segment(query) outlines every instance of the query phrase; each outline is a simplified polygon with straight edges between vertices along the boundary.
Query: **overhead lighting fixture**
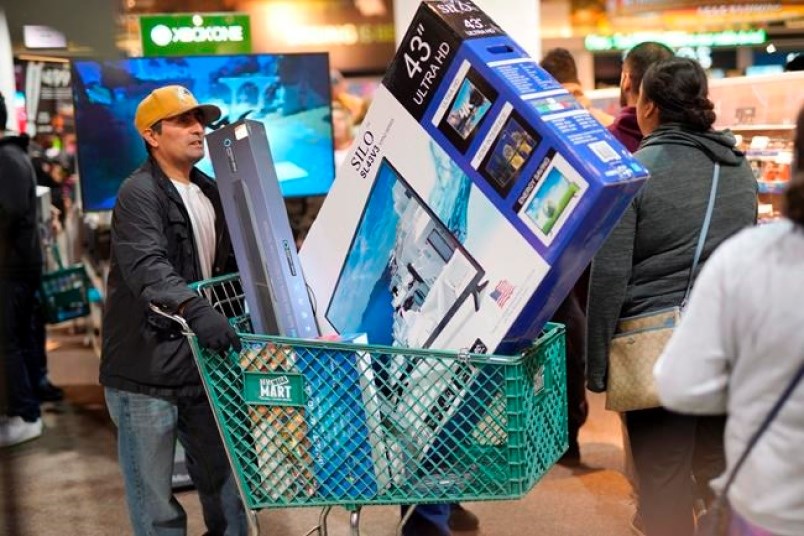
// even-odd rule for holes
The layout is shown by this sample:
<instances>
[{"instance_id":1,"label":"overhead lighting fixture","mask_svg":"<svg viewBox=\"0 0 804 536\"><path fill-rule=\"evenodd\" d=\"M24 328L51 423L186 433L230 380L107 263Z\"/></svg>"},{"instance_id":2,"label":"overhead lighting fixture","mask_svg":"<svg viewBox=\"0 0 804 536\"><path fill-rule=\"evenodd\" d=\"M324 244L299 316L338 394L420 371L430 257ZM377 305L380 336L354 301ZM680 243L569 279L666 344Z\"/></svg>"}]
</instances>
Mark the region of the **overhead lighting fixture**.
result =
<instances>
[{"instance_id":1,"label":"overhead lighting fixture","mask_svg":"<svg viewBox=\"0 0 804 536\"><path fill-rule=\"evenodd\" d=\"M23 38L24 46L29 49L62 49L67 48L67 40L65 34L49 26L37 25L23 25Z\"/></svg>"},{"instance_id":2,"label":"overhead lighting fixture","mask_svg":"<svg viewBox=\"0 0 804 536\"><path fill-rule=\"evenodd\" d=\"M682 47L725 47L759 45L764 44L767 40L766 30L759 29L757 30L750 30L692 33L680 31L658 32L640 32L628 34L600 35L590 34L585 39L585 48L589 51L604 51L627 50L640 43L648 41L660 42L674 49Z\"/></svg>"}]
</instances>

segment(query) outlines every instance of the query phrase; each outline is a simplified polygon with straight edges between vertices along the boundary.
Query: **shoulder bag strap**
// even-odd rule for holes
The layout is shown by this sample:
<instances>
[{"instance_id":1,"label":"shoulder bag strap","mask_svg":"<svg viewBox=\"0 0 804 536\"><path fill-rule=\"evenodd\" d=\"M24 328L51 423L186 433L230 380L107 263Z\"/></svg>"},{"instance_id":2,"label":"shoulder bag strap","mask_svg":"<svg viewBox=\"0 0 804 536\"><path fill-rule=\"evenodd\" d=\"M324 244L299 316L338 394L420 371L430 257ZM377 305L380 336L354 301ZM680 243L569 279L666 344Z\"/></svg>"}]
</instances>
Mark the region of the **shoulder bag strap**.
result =
<instances>
[{"instance_id":1,"label":"shoulder bag strap","mask_svg":"<svg viewBox=\"0 0 804 536\"><path fill-rule=\"evenodd\" d=\"M681 309L685 308L692 288L694 275L702 253L708 231L711 221L716 195L719 180L720 168L720 164L716 162L714 166L712 181L707 209L702 227L699 236L693 261L690 271L687 287L681 305Z\"/></svg>"},{"instance_id":2,"label":"shoulder bag strap","mask_svg":"<svg viewBox=\"0 0 804 536\"><path fill-rule=\"evenodd\" d=\"M795 375L774 405L758 429L751 438L742 454L737 462L726 483L720 497L726 497L729 489L734 481L737 474L760 438L778 414L782 407L796 387L804 375L804 363L802 363Z\"/></svg>"}]
</instances>

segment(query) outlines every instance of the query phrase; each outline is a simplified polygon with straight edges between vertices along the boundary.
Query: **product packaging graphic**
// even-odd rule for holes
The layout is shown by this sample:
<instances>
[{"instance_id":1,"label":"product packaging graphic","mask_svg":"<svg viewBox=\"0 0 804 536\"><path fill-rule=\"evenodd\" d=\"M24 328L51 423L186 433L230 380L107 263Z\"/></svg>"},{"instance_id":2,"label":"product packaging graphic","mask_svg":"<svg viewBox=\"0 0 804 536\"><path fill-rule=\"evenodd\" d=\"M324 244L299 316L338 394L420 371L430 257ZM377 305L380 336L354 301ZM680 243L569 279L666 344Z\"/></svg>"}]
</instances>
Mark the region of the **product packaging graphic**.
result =
<instances>
[{"instance_id":1,"label":"product packaging graphic","mask_svg":"<svg viewBox=\"0 0 804 536\"><path fill-rule=\"evenodd\" d=\"M347 333L366 332L371 344L515 354L531 344L574 284L647 177L647 171L590 114L471 1L432 1L421 4L376 95L354 144L302 248L301 258L317 307L316 314L323 332ZM443 387L453 393L464 392L463 386ZM422 378L422 382L443 383L448 379ZM405 372L415 379L416 370Z\"/></svg>"},{"instance_id":2,"label":"product packaging graphic","mask_svg":"<svg viewBox=\"0 0 804 536\"><path fill-rule=\"evenodd\" d=\"M351 352L297 353L288 348L259 344L242 352L240 363L246 384L255 384L256 394L249 403L250 427L263 486L273 499L294 497L302 494L334 498L366 496L389 484L392 460L400 458L387 452L395 445L380 435L380 399L376 394L370 357ZM318 331L293 240L263 124L256 121L244 120L207 135L207 140L253 326L256 333L315 339ZM335 338L340 342L367 343L365 335L341 335Z\"/></svg>"},{"instance_id":3,"label":"product packaging graphic","mask_svg":"<svg viewBox=\"0 0 804 536\"><path fill-rule=\"evenodd\" d=\"M265 127L260 121L243 120L224 127L207 135L207 141L235 254L252 322L256 333L314 339L319 333L305 283L271 154Z\"/></svg>"},{"instance_id":4,"label":"product packaging graphic","mask_svg":"<svg viewBox=\"0 0 804 536\"><path fill-rule=\"evenodd\" d=\"M388 483L390 478L387 462L372 457L384 455L385 441L379 434L381 427L377 418L379 410L371 372L369 357L352 351L298 352L291 346L269 343L249 342L239 358L244 377L244 398L249 407L249 427L254 445L261 485L274 500L313 495L334 500L371 496ZM338 342L365 344L365 335L338 337Z\"/></svg>"}]
</instances>

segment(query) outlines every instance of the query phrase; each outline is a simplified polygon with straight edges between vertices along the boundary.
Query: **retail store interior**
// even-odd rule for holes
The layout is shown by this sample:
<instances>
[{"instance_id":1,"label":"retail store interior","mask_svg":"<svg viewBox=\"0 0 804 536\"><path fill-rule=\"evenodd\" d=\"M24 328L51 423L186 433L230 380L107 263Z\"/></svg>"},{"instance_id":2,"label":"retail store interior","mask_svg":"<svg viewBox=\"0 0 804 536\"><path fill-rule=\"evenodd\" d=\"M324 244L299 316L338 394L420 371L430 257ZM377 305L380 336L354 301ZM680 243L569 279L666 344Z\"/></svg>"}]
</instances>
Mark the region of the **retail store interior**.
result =
<instances>
[{"instance_id":1,"label":"retail store interior","mask_svg":"<svg viewBox=\"0 0 804 536\"><path fill-rule=\"evenodd\" d=\"M265 126L295 246L301 248L341 170L364 164L362 124L420 1L416 0L0 0L0 88L10 115L6 130L31 135L30 155L37 174L40 233L45 275L75 271L79 298L62 317L48 315L46 341L48 396L42 396L42 432L27 442L0 448L0 536L97 535L132 534L118 457L116 428L109 415L99 377L112 238L112 211L121 182L145 159L146 151L131 120L138 102L159 85L178 84L191 87L199 102L212 102L224 110L215 129L246 118ZM590 106L611 119L622 107L620 87L624 53L639 42L654 41L667 44L677 55L696 59L707 73L718 129L731 129L757 180L759 223L777 221L783 213L783 194L792 176L794 128L804 93L804 3L790 0L473 0L536 60L557 47L568 50L577 64L577 80ZM517 500L466 501L463 506L479 517L479 528L453 534L583 536L635 535L635 498L629 482L620 414L606 410L606 394L586 392L590 413L579 434L580 460L554 463L528 494ZM261 533L272 536L304 534L318 523L320 508L259 508ZM206 533L201 507L179 451L173 476L176 496L187 512L187 534ZM361 511L360 534L376 536L396 535L399 507L388 505L368 505ZM329 535L350 533L350 511L336 506L329 519ZM427 242L442 266L461 248ZM477 298L467 293L461 307L477 307ZM206 173L213 174L213 164L206 158L197 165ZM498 305L507 290L503 280L495 290ZM481 289L487 284L480 274L471 283ZM402 317L403 298L393 303Z\"/></svg>"}]
</instances>

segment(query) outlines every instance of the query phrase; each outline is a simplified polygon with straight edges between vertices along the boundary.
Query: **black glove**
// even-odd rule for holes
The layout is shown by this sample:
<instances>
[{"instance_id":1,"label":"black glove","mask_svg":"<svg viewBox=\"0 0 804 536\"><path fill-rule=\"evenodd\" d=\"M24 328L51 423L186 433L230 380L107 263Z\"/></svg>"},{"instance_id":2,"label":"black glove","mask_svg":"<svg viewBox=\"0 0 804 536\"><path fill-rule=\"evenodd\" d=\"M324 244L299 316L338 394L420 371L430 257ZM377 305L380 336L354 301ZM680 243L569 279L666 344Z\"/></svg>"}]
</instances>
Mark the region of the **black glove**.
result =
<instances>
[{"instance_id":1,"label":"black glove","mask_svg":"<svg viewBox=\"0 0 804 536\"><path fill-rule=\"evenodd\" d=\"M224 316L215 310L207 300L197 297L185 303L182 314L197 337L200 346L221 353L231 347L238 352L242 349L241 344L236 333Z\"/></svg>"}]
</instances>

